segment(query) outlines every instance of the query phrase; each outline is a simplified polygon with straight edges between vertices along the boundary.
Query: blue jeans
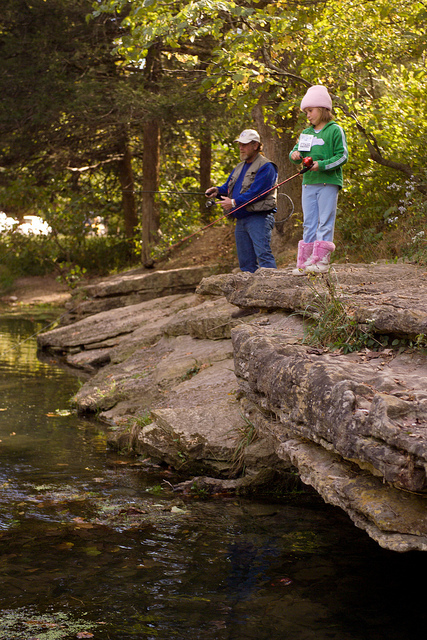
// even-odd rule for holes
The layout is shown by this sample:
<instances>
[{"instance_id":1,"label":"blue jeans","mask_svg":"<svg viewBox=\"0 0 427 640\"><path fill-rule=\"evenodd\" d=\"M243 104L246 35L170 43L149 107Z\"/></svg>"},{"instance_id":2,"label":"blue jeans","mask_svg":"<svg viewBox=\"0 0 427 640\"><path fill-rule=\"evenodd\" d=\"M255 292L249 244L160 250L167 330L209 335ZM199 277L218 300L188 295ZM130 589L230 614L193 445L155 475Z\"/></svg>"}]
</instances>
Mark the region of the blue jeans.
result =
<instances>
[{"instance_id":1,"label":"blue jeans","mask_svg":"<svg viewBox=\"0 0 427 640\"><path fill-rule=\"evenodd\" d=\"M339 189L338 185L320 183L322 184L303 185L302 190L303 228L303 242L308 243L316 241L332 241L333 239Z\"/></svg>"},{"instance_id":2,"label":"blue jeans","mask_svg":"<svg viewBox=\"0 0 427 640\"><path fill-rule=\"evenodd\" d=\"M268 214L251 214L250 216L236 220L235 235L236 246L240 269L246 271L253 273L260 267L276 268L276 263L270 246L272 230L274 225L274 213Z\"/></svg>"}]
</instances>

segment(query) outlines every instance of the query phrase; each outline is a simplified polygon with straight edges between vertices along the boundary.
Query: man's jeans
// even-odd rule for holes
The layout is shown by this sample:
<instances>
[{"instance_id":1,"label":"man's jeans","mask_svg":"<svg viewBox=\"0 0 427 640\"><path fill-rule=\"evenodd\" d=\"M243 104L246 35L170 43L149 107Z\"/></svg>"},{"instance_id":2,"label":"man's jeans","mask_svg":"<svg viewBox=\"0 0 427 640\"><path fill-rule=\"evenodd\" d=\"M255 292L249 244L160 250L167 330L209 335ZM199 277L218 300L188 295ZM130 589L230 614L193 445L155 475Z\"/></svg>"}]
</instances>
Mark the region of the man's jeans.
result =
<instances>
[{"instance_id":1,"label":"man's jeans","mask_svg":"<svg viewBox=\"0 0 427 640\"><path fill-rule=\"evenodd\" d=\"M255 272L259 267L276 268L276 263L270 247L271 236L274 223L274 213L268 214L251 214L250 216L236 220L235 236L239 266L242 271Z\"/></svg>"}]
</instances>

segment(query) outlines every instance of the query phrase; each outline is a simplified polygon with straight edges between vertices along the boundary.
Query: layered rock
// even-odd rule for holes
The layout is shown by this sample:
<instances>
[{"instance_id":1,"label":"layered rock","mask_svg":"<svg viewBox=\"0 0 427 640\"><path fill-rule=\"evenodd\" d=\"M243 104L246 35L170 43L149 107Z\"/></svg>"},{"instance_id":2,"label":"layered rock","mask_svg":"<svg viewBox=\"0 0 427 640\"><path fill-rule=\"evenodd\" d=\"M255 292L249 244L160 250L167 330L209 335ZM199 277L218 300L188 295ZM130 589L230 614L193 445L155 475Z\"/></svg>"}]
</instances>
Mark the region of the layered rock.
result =
<instances>
[{"instance_id":1,"label":"layered rock","mask_svg":"<svg viewBox=\"0 0 427 640\"><path fill-rule=\"evenodd\" d=\"M62 324L70 324L88 316L109 310L137 304L144 301L151 300L166 296L193 292L202 278L215 272L218 268L210 266L202 266L156 271L137 269L107 278L96 283L83 286L76 291L73 300L66 305L67 313L62 316Z\"/></svg>"},{"instance_id":2,"label":"layered rock","mask_svg":"<svg viewBox=\"0 0 427 640\"><path fill-rule=\"evenodd\" d=\"M384 547L400 550L415 548L427 550L427 433L427 366L425 357L403 354L388 360L379 355L365 363L359 354L346 355L316 354L306 347L287 344L276 335L272 338L252 325L232 330L236 374L244 394L253 404L251 416L263 438L269 433L274 439L278 456L294 464L304 482L314 487L326 501L344 509L358 526L364 529ZM265 417L259 421L260 410Z\"/></svg>"},{"instance_id":3,"label":"layered rock","mask_svg":"<svg viewBox=\"0 0 427 640\"><path fill-rule=\"evenodd\" d=\"M359 354L341 355L311 353L306 347L287 344L276 335L272 338L253 326L233 329L235 371L245 395L256 404L274 415L286 430L301 438L309 439L368 470L375 476L405 490L427 492L427 441L426 437L427 415L427 370L425 358L408 354L401 354L388 358L380 355L364 363Z\"/></svg>"},{"instance_id":4,"label":"layered rock","mask_svg":"<svg viewBox=\"0 0 427 640\"><path fill-rule=\"evenodd\" d=\"M426 270L412 265L374 265L337 265L327 278L310 279L291 276L291 269L276 270L260 269L254 274L219 274L202 279L195 293L168 296L104 311L39 336L40 348L62 356L69 365L93 374L74 398L80 412L96 412L113 427L112 444L161 460L189 474L209 474L221 479L237 476L243 465L246 469L245 481L256 481L264 469L284 474L294 467L304 482L315 488L325 501L342 508L356 524L384 547L402 552L411 549L427 550L427 356L420 350L369 352L343 354L305 345L303 316L317 319L321 300L340 299L353 321L379 332L421 343L427 334ZM236 308L260 307L264 312L238 319L231 317Z\"/></svg>"},{"instance_id":5,"label":"layered rock","mask_svg":"<svg viewBox=\"0 0 427 640\"><path fill-rule=\"evenodd\" d=\"M409 264L380 264L374 263L369 265L362 264L334 265L327 277L313 279L293 276L290 268L280 270L260 269L255 273L221 274L203 280L197 289L197 293L206 294L225 295L229 302L244 308L256 306L269 310L290 310L317 316L316 298L323 296L330 298L331 294L338 297L348 306L348 310L357 322L369 325L373 331L414 337L420 334L427 334L427 269Z\"/></svg>"}]
</instances>

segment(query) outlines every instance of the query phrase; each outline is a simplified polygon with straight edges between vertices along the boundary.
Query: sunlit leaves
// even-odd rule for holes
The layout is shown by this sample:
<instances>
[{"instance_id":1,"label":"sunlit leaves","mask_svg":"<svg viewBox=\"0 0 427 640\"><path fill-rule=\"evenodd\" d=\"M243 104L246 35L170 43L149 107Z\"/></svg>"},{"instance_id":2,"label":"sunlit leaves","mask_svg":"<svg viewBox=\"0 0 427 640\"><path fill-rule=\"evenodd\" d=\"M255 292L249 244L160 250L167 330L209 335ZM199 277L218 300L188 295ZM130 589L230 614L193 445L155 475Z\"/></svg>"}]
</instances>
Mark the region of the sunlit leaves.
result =
<instances>
[{"instance_id":1,"label":"sunlit leaves","mask_svg":"<svg viewBox=\"0 0 427 640\"><path fill-rule=\"evenodd\" d=\"M312 83L324 83L364 127L368 127L385 147L398 148L391 132L392 124L384 113L392 113L397 133L404 135L403 120L415 116L411 101L423 110L425 90L425 71L422 54L425 43L426 9L422 3L407 0L355 2L343 1L302 3L279 1L246 3L242 1L184 0L175 3L136 0L132 2L111 0L101 5L121 15L126 5L124 24L130 33L118 49L124 57L139 64L151 45L160 45L165 53L181 65L202 71L202 91L212 100L224 100L235 109L250 109L267 91L272 113L288 111L292 100L297 104L306 85L299 83L298 77ZM294 77L298 96L282 91ZM163 72L169 73L166 64Z\"/></svg>"}]
</instances>

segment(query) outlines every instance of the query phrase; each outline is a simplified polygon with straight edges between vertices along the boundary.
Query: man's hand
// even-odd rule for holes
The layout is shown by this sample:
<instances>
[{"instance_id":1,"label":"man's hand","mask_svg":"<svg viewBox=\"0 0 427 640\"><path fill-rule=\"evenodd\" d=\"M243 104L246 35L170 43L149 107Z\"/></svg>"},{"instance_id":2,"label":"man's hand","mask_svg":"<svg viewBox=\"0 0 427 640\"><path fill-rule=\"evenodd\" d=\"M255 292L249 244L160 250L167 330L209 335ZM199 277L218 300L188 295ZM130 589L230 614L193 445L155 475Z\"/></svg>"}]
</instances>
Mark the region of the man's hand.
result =
<instances>
[{"instance_id":1,"label":"man's hand","mask_svg":"<svg viewBox=\"0 0 427 640\"><path fill-rule=\"evenodd\" d=\"M209 187L205 192L205 196L208 197L216 197L218 194L218 188L216 187Z\"/></svg>"},{"instance_id":2,"label":"man's hand","mask_svg":"<svg viewBox=\"0 0 427 640\"><path fill-rule=\"evenodd\" d=\"M228 197L223 196L220 202L220 206L222 207L224 212L227 212L232 210L233 209L233 205L232 200Z\"/></svg>"}]
</instances>

